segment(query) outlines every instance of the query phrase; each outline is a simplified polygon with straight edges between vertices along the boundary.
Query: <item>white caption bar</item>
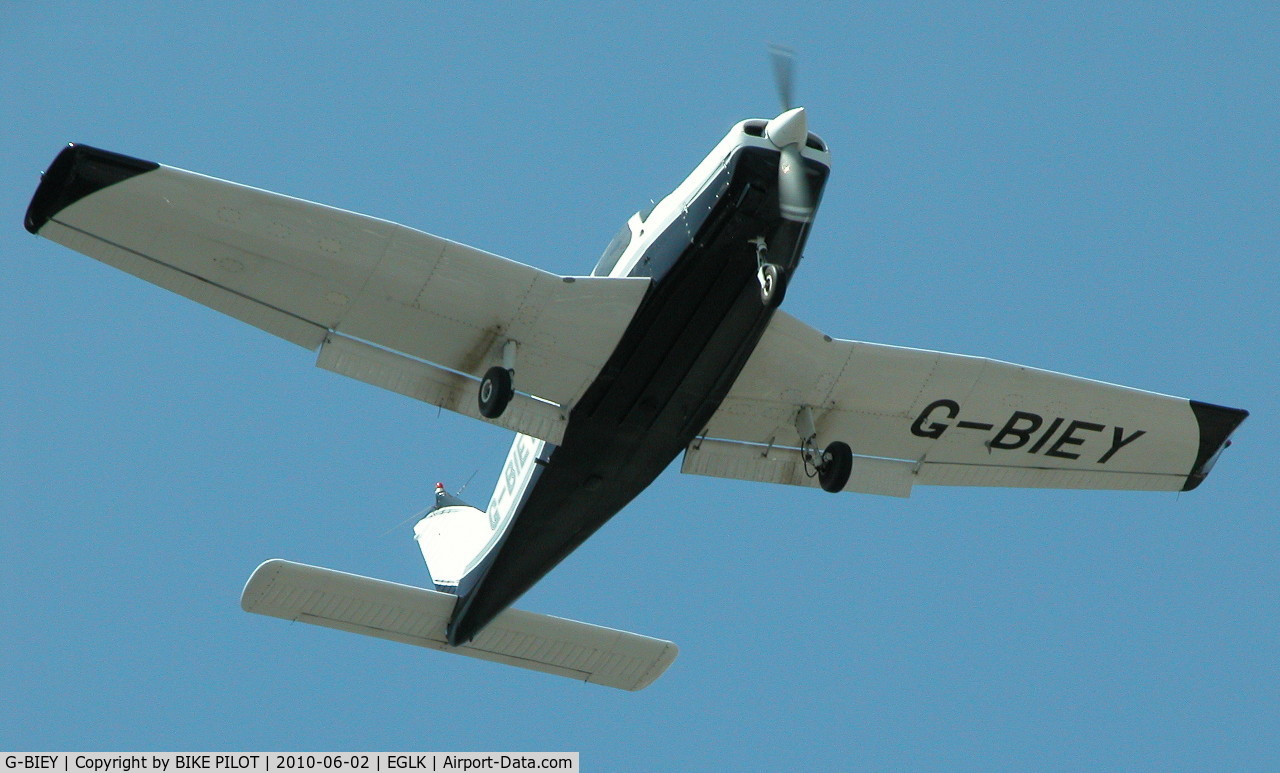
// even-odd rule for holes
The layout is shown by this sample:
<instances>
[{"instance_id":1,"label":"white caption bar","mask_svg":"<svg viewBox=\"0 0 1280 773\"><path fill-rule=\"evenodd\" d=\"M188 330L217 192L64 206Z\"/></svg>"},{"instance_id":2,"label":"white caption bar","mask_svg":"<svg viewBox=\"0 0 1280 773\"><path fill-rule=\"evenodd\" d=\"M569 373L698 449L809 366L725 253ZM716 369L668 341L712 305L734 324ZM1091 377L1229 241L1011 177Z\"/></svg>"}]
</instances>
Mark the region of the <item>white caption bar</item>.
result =
<instances>
[{"instance_id":1,"label":"white caption bar","mask_svg":"<svg viewBox=\"0 0 1280 773\"><path fill-rule=\"evenodd\" d=\"M176 771L216 771L220 773L281 773L315 771L368 771L374 773L389 771L410 771L414 773L433 771L450 771L553 770L579 772L579 752L451 753L234 753L176 753L172 752L96 753L0 753L0 773L11 771L53 771L57 773L133 773L138 770L153 773L172 773Z\"/></svg>"}]
</instances>

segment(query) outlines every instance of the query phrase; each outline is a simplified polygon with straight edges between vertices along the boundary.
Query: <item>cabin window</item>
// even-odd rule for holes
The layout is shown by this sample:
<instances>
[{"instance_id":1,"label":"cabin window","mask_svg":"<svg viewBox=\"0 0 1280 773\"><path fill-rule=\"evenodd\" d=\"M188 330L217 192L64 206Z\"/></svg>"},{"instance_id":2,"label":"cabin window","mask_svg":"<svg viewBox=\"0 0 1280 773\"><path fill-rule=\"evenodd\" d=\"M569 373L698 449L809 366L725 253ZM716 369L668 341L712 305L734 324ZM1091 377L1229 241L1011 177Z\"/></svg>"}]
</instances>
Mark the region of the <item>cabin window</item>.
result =
<instances>
[{"instance_id":1,"label":"cabin window","mask_svg":"<svg viewBox=\"0 0 1280 773\"><path fill-rule=\"evenodd\" d=\"M624 224L620 231L615 235L603 253L591 275L596 276L608 276L615 266L630 243L632 236L629 224Z\"/></svg>"}]
</instances>

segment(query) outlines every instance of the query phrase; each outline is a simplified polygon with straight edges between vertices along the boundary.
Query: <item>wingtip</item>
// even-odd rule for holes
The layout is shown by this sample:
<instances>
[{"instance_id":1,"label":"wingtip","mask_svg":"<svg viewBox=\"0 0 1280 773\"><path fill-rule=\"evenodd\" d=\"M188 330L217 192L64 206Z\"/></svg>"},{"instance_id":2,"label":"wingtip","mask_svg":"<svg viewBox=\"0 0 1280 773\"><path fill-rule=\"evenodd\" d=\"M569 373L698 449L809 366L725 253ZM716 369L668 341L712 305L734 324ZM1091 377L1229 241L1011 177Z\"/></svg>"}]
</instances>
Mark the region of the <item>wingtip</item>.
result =
<instances>
[{"instance_id":1,"label":"wingtip","mask_svg":"<svg viewBox=\"0 0 1280 773\"><path fill-rule=\"evenodd\" d=\"M1189 491L1196 489L1208 475L1223 451L1230 445L1230 436L1249 415L1247 410L1216 405L1192 400L1190 404L1199 426L1200 440L1197 458L1182 490Z\"/></svg>"},{"instance_id":2,"label":"wingtip","mask_svg":"<svg viewBox=\"0 0 1280 773\"><path fill-rule=\"evenodd\" d=\"M624 689L634 692L642 690L653 684L657 679L663 675L676 659L679 653L679 647L673 642L667 641L661 654L655 660L650 669L633 685Z\"/></svg>"},{"instance_id":3,"label":"wingtip","mask_svg":"<svg viewBox=\"0 0 1280 773\"><path fill-rule=\"evenodd\" d=\"M241 594L241 607L244 612L256 612L257 607L277 574L291 562L278 558L272 558L260 563L251 574L246 582Z\"/></svg>"},{"instance_id":4,"label":"wingtip","mask_svg":"<svg viewBox=\"0 0 1280 773\"><path fill-rule=\"evenodd\" d=\"M104 188L132 177L158 168L160 164L80 144L69 143L56 157L44 173L25 215L24 226L29 233L36 234L59 212L83 198Z\"/></svg>"}]
</instances>

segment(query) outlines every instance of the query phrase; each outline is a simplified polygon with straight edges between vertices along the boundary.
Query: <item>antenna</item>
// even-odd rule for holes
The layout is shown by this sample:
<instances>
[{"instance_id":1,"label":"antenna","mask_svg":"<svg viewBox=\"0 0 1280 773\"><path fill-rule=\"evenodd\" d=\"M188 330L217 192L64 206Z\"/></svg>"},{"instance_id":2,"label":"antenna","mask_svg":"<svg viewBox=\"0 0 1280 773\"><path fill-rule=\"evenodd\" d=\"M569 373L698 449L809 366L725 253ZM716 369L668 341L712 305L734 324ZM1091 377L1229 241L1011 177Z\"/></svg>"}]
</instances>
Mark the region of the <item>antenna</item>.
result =
<instances>
[{"instance_id":1,"label":"antenna","mask_svg":"<svg viewBox=\"0 0 1280 773\"><path fill-rule=\"evenodd\" d=\"M427 515L431 510L433 506L428 506L416 512L379 535L379 537L384 537L400 528L411 521L419 520Z\"/></svg>"},{"instance_id":2,"label":"antenna","mask_svg":"<svg viewBox=\"0 0 1280 773\"><path fill-rule=\"evenodd\" d=\"M463 493L478 473L478 467L467 480L461 488L456 492L455 497L461 498Z\"/></svg>"}]
</instances>

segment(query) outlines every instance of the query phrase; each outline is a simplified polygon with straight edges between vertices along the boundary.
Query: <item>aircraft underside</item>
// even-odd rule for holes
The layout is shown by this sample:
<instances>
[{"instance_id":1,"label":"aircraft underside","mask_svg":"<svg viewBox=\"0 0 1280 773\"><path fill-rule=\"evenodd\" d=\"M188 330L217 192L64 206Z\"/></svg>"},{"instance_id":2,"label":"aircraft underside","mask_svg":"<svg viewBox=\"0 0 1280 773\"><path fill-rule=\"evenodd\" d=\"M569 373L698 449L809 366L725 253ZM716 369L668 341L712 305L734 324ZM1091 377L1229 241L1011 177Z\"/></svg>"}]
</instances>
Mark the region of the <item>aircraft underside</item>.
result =
<instances>
[{"instance_id":1,"label":"aircraft underside","mask_svg":"<svg viewBox=\"0 0 1280 773\"><path fill-rule=\"evenodd\" d=\"M777 303L763 303L758 275L761 236L765 241L768 260L780 267L784 281L798 265L808 226L779 217L777 201L777 152L746 148L688 208L685 222L670 226L631 273L657 280L597 379L572 411L562 444L553 451L484 577L458 604L449 629L450 644L468 642L485 624L520 596L650 484L705 427L738 376L768 324ZM820 192L827 169L814 163L809 172Z\"/></svg>"},{"instance_id":2,"label":"aircraft underside","mask_svg":"<svg viewBox=\"0 0 1280 773\"><path fill-rule=\"evenodd\" d=\"M783 114L740 122L669 196L627 221L590 276L562 276L395 223L83 145L68 145L53 161L32 198L24 223L26 229L316 353L321 368L518 433L498 485L485 511L445 497L413 529L436 589L417 588L278 559L259 565L241 596L244 610L632 690L651 684L677 655L674 643L508 607L645 488L683 451L685 473L844 492L904 497L919 485L1187 491L1204 481L1247 411L985 358L836 338L777 309L798 263L830 169L830 152L785 95Z\"/></svg>"}]
</instances>

